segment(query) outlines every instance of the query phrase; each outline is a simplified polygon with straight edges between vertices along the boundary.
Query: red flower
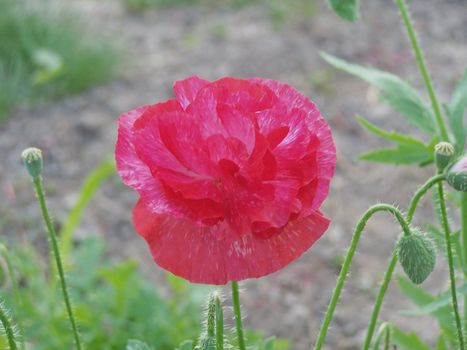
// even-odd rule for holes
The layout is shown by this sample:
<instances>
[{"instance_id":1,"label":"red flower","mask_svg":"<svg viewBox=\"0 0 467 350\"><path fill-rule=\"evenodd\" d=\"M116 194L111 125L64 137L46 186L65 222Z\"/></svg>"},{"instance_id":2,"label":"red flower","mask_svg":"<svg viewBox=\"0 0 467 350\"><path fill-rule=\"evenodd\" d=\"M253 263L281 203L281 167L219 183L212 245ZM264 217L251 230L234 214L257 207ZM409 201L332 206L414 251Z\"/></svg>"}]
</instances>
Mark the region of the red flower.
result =
<instances>
[{"instance_id":1,"label":"red flower","mask_svg":"<svg viewBox=\"0 0 467 350\"><path fill-rule=\"evenodd\" d=\"M225 78L212 82L192 77L175 83L174 90L176 97L165 102L141 107L120 116L116 152L117 169L124 182L138 192L140 197L133 211L133 220L137 230L147 241L155 261L164 268L192 282L223 285L229 281L264 276L282 268L305 252L327 229L329 222L318 209L327 195L335 163L335 149L329 127L313 103L293 88L280 82L258 78L248 79Z\"/></svg>"}]
</instances>

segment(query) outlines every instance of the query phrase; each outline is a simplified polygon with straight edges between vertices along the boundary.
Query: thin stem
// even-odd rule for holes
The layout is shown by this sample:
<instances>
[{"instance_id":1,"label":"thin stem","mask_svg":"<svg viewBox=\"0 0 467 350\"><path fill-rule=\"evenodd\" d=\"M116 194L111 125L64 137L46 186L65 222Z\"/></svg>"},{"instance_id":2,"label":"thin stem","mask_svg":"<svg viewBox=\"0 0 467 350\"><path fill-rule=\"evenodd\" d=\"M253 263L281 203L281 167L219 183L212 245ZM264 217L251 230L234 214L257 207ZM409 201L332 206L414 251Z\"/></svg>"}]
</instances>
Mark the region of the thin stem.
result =
<instances>
[{"instance_id":1,"label":"thin stem","mask_svg":"<svg viewBox=\"0 0 467 350\"><path fill-rule=\"evenodd\" d=\"M445 175L443 174L439 174L432 177L428 180L416 191L411 200L407 214L406 219L409 224L412 220L416 209L421 199L428 191L428 190L436 184L439 183L445 179Z\"/></svg>"},{"instance_id":2,"label":"thin stem","mask_svg":"<svg viewBox=\"0 0 467 350\"><path fill-rule=\"evenodd\" d=\"M410 230L408 225L403 217L402 213L394 206L386 204L379 204L371 207L365 212L358 222L349 248L343 264L334 290L323 322L317 339L314 348L316 350L320 350L324 344L330 324L347 276L360 239L362 233L369 219L377 212L385 211L390 213L397 218L405 234L410 234Z\"/></svg>"},{"instance_id":3,"label":"thin stem","mask_svg":"<svg viewBox=\"0 0 467 350\"><path fill-rule=\"evenodd\" d=\"M20 322L21 318L22 304L19 293L18 289L18 285L15 272L11 260L10 255L6 247L2 244L0 244L0 254L2 254L5 260L7 266L8 272L10 279L12 292L14 296L14 308L16 311L17 318L16 316L17 323L18 337L21 340L19 344L20 348L24 350L25 349L24 338L24 332L22 326Z\"/></svg>"},{"instance_id":4,"label":"thin stem","mask_svg":"<svg viewBox=\"0 0 467 350\"><path fill-rule=\"evenodd\" d=\"M363 348L365 350L369 350L374 332L381 307L395 268L397 264L397 256L394 249L392 255L392 256L387 268L382 282L376 298L369 324L367 328L367 332ZM432 177L423 184L415 193L411 199L406 217L407 223L410 224L413 218L416 209L420 201L430 188L444 180L445 176L441 174Z\"/></svg>"},{"instance_id":5,"label":"thin stem","mask_svg":"<svg viewBox=\"0 0 467 350\"><path fill-rule=\"evenodd\" d=\"M440 137L442 141L449 141L449 138L444 120L442 116L441 110L431 78L425 63L425 59L420 46L405 0L395 0L398 6L403 19L404 24L414 52L420 72L423 78L426 87L428 91L435 117L436 122L438 126Z\"/></svg>"},{"instance_id":6,"label":"thin stem","mask_svg":"<svg viewBox=\"0 0 467 350\"><path fill-rule=\"evenodd\" d=\"M462 256L463 263L464 279L465 282L467 279L467 192L461 192L461 226L462 248L462 254L459 250L459 256ZM464 297L464 319L467 323L467 294Z\"/></svg>"},{"instance_id":7,"label":"thin stem","mask_svg":"<svg viewBox=\"0 0 467 350\"><path fill-rule=\"evenodd\" d=\"M76 347L77 350L81 350L82 348L76 322L74 317L70 299L65 278L65 275L58 245L56 233L50 216L48 210L42 184L42 179L40 177L32 179L33 181L37 197L46 226L53 252L59 277L64 300L68 316L71 326Z\"/></svg>"},{"instance_id":8,"label":"thin stem","mask_svg":"<svg viewBox=\"0 0 467 350\"><path fill-rule=\"evenodd\" d=\"M4 307L0 303L0 321L2 325L8 341L9 347L10 350L17 350L17 344L15 338L14 330L12 326L8 317L7 312Z\"/></svg>"},{"instance_id":9,"label":"thin stem","mask_svg":"<svg viewBox=\"0 0 467 350\"><path fill-rule=\"evenodd\" d=\"M216 305L216 350L223 350L224 346L224 333L223 335L224 329L223 311L219 296L215 299Z\"/></svg>"},{"instance_id":10,"label":"thin stem","mask_svg":"<svg viewBox=\"0 0 467 350\"><path fill-rule=\"evenodd\" d=\"M239 295L239 288L238 283L237 281L233 281L231 282L232 290L232 300L236 326L238 341L239 350L246 350L246 346L245 344L241 313Z\"/></svg>"},{"instance_id":11,"label":"thin stem","mask_svg":"<svg viewBox=\"0 0 467 350\"><path fill-rule=\"evenodd\" d=\"M442 183L438 183L438 187L439 203L443 228L445 235L446 246L449 269L452 303L455 319L457 329L459 346L461 350L464 350L464 344L462 328L457 298L457 293L455 277L453 258L450 236L451 236L450 230L448 222L443 187Z\"/></svg>"},{"instance_id":12,"label":"thin stem","mask_svg":"<svg viewBox=\"0 0 467 350\"><path fill-rule=\"evenodd\" d=\"M384 350L389 350L390 344L391 333L391 329L388 325L388 327L386 327L385 333Z\"/></svg>"},{"instance_id":13,"label":"thin stem","mask_svg":"<svg viewBox=\"0 0 467 350\"><path fill-rule=\"evenodd\" d=\"M398 260L397 255L395 249L393 249L392 257L389 263L379 290L377 297L376 297L367 331L365 341L362 349L367 350L370 348L371 343L374 332L381 307L395 268Z\"/></svg>"}]
</instances>

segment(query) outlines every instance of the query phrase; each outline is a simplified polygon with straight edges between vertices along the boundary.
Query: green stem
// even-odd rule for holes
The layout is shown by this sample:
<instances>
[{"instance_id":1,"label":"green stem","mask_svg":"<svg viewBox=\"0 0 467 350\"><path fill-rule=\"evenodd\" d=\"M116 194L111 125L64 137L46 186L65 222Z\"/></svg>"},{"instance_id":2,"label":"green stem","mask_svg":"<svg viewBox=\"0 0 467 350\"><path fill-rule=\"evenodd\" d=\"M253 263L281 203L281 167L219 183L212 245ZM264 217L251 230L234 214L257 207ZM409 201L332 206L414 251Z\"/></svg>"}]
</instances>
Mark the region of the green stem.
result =
<instances>
[{"instance_id":1,"label":"green stem","mask_svg":"<svg viewBox=\"0 0 467 350\"><path fill-rule=\"evenodd\" d=\"M246 350L246 346L245 344L241 313L239 295L239 288L238 283L237 281L233 281L231 282L232 292L232 300L236 326L238 341L239 350Z\"/></svg>"},{"instance_id":2,"label":"green stem","mask_svg":"<svg viewBox=\"0 0 467 350\"><path fill-rule=\"evenodd\" d=\"M397 218L405 234L410 234L410 230L408 225L403 217L402 213L394 206L386 204L379 204L371 207L365 212L358 222L349 248L343 264L334 290L323 322L317 339L314 348L315 350L319 350L323 347L330 324L347 276L360 239L362 233L368 221L375 213L383 211L389 212Z\"/></svg>"},{"instance_id":3,"label":"green stem","mask_svg":"<svg viewBox=\"0 0 467 350\"><path fill-rule=\"evenodd\" d=\"M385 331L385 337L384 346L384 350L389 350L390 344L391 332L391 328L388 326Z\"/></svg>"},{"instance_id":4,"label":"green stem","mask_svg":"<svg viewBox=\"0 0 467 350\"><path fill-rule=\"evenodd\" d=\"M394 248L393 251L392 256L387 268L382 282L377 295L373 308L369 324L367 330L365 341L362 349L367 350L370 348L371 343L374 332L381 307L395 268L398 261L396 251Z\"/></svg>"},{"instance_id":5,"label":"green stem","mask_svg":"<svg viewBox=\"0 0 467 350\"><path fill-rule=\"evenodd\" d=\"M442 115L441 110L431 78L425 63L425 59L418 41L417 37L405 0L395 0L398 6L403 19L404 24L413 49L414 51L418 66L428 92L435 115L435 119L439 130L441 141L449 141L447 130Z\"/></svg>"},{"instance_id":6,"label":"green stem","mask_svg":"<svg viewBox=\"0 0 467 350\"><path fill-rule=\"evenodd\" d=\"M376 298L369 324L367 328L367 332L363 348L365 350L369 350L374 332L381 307L395 268L397 264L397 256L394 249L392 255L392 256L387 268L382 282ZM410 224L413 218L416 209L420 201L432 186L444 180L445 176L440 174L430 178L427 182L418 189L412 197L406 217L407 223Z\"/></svg>"},{"instance_id":7,"label":"green stem","mask_svg":"<svg viewBox=\"0 0 467 350\"><path fill-rule=\"evenodd\" d=\"M18 338L21 340L19 344L20 348L24 350L25 346L23 336L24 338L24 332L22 326L20 322L21 318L22 304L19 293L18 289L18 285L15 272L12 263L9 252L6 247L2 244L0 244L0 253L4 258L7 266L8 272L10 279L12 292L14 296L14 308L16 311L17 328L18 332Z\"/></svg>"},{"instance_id":8,"label":"green stem","mask_svg":"<svg viewBox=\"0 0 467 350\"><path fill-rule=\"evenodd\" d=\"M14 330L11 324L6 311L3 305L0 304L0 321L2 325L8 341L9 347L10 350L17 350L17 344L15 338Z\"/></svg>"},{"instance_id":9,"label":"green stem","mask_svg":"<svg viewBox=\"0 0 467 350\"><path fill-rule=\"evenodd\" d=\"M461 226L462 248L462 254L459 250L459 256L462 256L463 263L464 279L465 282L467 279L467 192L461 192ZM464 297L464 319L467 323L467 294Z\"/></svg>"},{"instance_id":10,"label":"green stem","mask_svg":"<svg viewBox=\"0 0 467 350\"><path fill-rule=\"evenodd\" d=\"M223 331L224 333L223 315L223 311L220 299L221 298L217 297L215 303L216 301L216 350L223 350L224 336Z\"/></svg>"},{"instance_id":11,"label":"green stem","mask_svg":"<svg viewBox=\"0 0 467 350\"><path fill-rule=\"evenodd\" d=\"M441 141L449 141L447 130L442 115L441 110L431 78L425 63L425 59L418 41L417 37L405 0L395 0L400 10L407 33L414 51L418 66L428 92L435 115L435 119L439 129Z\"/></svg>"},{"instance_id":12,"label":"green stem","mask_svg":"<svg viewBox=\"0 0 467 350\"><path fill-rule=\"evenodd\" d=\"M417 207L419 203L422 198L428 191L431 188L436 184L441 182L445 179L445 175L443 174L437 174L426 181L424 185L423 185L417 190L413 196L409 205L409 208L407 212L406 220L407 220L410 224L413 219L414 214Z\"/></svg>"},{"instance_id":13,"label":"green stem","mask_svg":"<svg viewBox=\"0 0 467 350\"><path fill-rule=\"evenodd\" d=\"M43 192L42 179L39 177L33 179L33 181L37 197L46 226L53 252L59 277L64 300L68 316L74 337L75 344L77 350L81 350L82 348L76 322L74 317L70 299L67 287L63 265L60 255L56 233L50 216L47 207L44 191Z\"/></svg>"},{"instance_id":14,"label":"green stem","mask_svg":"<svg viewBox=\"0 0 467 350\"><path fill-rule=\"evenodd\" d=\"M442 183L438 183L438 187L439 203L441 215L441 221L445 235L446 246L448 262L450 279L451 294L452 300L452 305L454 313L458 336L458 339L460 350L464 350L464 344L462 326L460 317L458 304L457 297L457 293L455 277L453 258L451 243L451 239L450 238L451 234L447 217L443 186Z\"/></svg>"}]
</instances>

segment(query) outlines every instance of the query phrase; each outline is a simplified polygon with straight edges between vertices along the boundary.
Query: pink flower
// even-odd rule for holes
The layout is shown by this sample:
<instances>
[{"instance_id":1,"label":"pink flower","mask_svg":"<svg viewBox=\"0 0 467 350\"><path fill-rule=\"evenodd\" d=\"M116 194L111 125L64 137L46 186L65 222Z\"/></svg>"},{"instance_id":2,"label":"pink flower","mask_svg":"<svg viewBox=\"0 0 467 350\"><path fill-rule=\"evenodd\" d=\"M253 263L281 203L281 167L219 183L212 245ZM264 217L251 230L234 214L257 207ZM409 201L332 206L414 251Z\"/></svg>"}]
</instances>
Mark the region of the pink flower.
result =
<instances>
[{"instance_id":1,"label":"pink flower","mask_svg":"<svg viewBox=\"0 0 467 350\"><path fill-rule=\"evenodd\" d=\"M330 223L318 209L327 195L335 164L335 148L328 124L322 117L314 103L290 86L276 81L258 78L247 79L225 78L210 82L194 76L174 83L175 99L138 108L122 115L119 120L118 138L115 151L118 171L124 182L138 192L140 197L133 211L133 219L137 232L146 239L155 261L162 267L192 282L211 284L224 284L229 281L264 276L280 269L299 257L322 235Z\"/></svg>"}]
</instances>

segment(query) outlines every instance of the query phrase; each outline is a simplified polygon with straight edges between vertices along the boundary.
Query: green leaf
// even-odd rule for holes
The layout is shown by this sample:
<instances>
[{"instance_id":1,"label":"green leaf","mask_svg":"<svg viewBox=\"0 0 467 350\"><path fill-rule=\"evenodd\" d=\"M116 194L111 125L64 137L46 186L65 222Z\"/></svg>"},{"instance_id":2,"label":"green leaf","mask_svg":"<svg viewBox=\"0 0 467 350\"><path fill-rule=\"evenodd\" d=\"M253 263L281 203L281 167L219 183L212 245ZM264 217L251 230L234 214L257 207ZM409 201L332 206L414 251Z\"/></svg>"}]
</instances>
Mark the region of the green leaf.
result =
<instances>
[{"instance_id":1,"label":"green leaf","mask_svg":"<svg viewBox=\"0 0 467 350\"><path fill-rule=\"evenodd\" d=\"M454 265L455 269L463 269L462 256L462 252L460 234L460 229L450 234L450 239L453 250L454 261ZM437 227L433 225L428 224L426 228L428 233L432 236L434 240L438 250L443 256L443 257L447 259L446 245L444 233Z\"/></svg>"},{"instance_id":2,"label":"green leaf","mask_svg":"<svg viewBox=\"0 0 467 350\"><path fill-rule=\"evenodd\" d=\"M413 332L407 333L404 332L395 326L391 326L391 339L394 344L398 346L398 349L403 350L430 350L430 346L418 337L416 333Z\"/></svg>"},{"instance_id":3,"label":"green leaf","mask_svg":"<svg viewBox=\"0 0 467 350\"><path fill-rule=\"evenodd\" d=\"M439 295L431 302L421 307L412 310L408 310L401 312L405 315L412 316L417 316L429 314L432 314L437 311L443 307L451 304L451 292L447 291ZM457 288L457 291L459 296L463 295L467 295L467 282L461 286Z\"/></svg>"},{"instance_id":4,"label":"green leaf","mask_svg":"<svg viewBox=\"0 0 467 350\"><path fill-rule=\"evenodd\" d=\"M275 346L276 338L273 336L268 338L264 341L263 350L275 350Z\"/></svg>"},{"instance_id":5,"label":"green leaf","mask_svg":"<svg viewBox=\"0 0 467 350\"><path fill-rule=\"evenodd\" d=\"M436 350L448 350L448 348L447 346L443 335L440 335L437 341Z\"/></svg>"},{"instance_id":6,"label":"green leaf","mask_svg":"<svg viewBox=\"0 0 467 350\"><path fill-rule=\"evenodd\" d=\"M57 78L64 73L64 67L63 60L62 56L55 52L49 49L41 48L34 51L32 55L32 61L38 68L34 73L32 77L33 85L41 85L46 84L53 80Z\"/></svg>"},{"instance_id":7,"label":"green leaf","mask_svg":"<svg viewBox=\"0 0 467 350\"><path fill-rule=\"evenodd\" d=\"M404 116L412 124L416 126L429 135L433 137L436 133L436 128L434 122L434 118L431 110L416 90L407 82L397 76L387 72L350 63L325 53L321 53L321 56L330 64L336 68L340 69L357 76L378 88L381 92L381 96L382 100L390 104L396 110Z\"/></svg>"},{"instance_id":8,"label":"green leaf","mask_svg":"<svg viewBox=\"0 0 467 350\"><path fill-rule=\"evenodd\" d=\"M364 128L376 135L382 138L393 141L397 143L401 143L403 144L416 146L422 148L426 148L425 144L420 140L413 137L411 135L401 134L394 131L385 131L369 121L365 119L362 116L358 115L356 117L357 122Z\"/></svg>"},{"instance_id":9,"label":"green leaf","mask_svg":"<svg viewBox=\"0 0 467 350\"><path fill-rule=\"evenodd\" d=\"M194 342L191 340L186 340L180 344L176 350L193 350Z\"/></svg>"},{"instance_id":10,"label":"green leaf","mask_svg":"<svg viewBox=\"0 0 467 350\"><path fill-rule=\"evenodd\" d=\"M73 231L79 223L85 208L97 190L105 180L115 173L115 164L113 160L109 160L102 163L87 176L81 189L79 198L70 211L65 221L62 229L60 233L62 258L66 261L70 251L72 240Z\"/></svg>"},{"instance_id":11,"label":"green leaf","mask_svg":"<svg viewBox=\"0 0 467 350\"><path fill-rule=\"evenodd\" d=\"M359 159L378 162L396 164L423 164L431 162L433 159L433 154L428 151L427 147L416 146L414 145L400 144L393 148L388 148L376 149L360 155Z\"/></svg>"},{"instance_id":12,"label":"green leaf","mask_svg":"<svg viewBox=\"0 0 467 350\"><path fill-rule=\"evenodd\" d=\"M466 131L464 120L464 113L467 106L467 69L463 76L458 83L455 89L450 103L447 108L448 113L448 120L452 131L456 140L457 151L463 151L465 143Z\"/></svg>"},{"instance_id":13,"label":"green leaf","mask_svg":"<svg viewBox=\"0 0 467 350\"><path fill-rule=\"evenodd\" d=\"M128 340L126 347L126 350L152 350L152 348L147 344L141 341L133 339L129 340Z\"/></svg>"},{"instance_id":14,"label":"green leaf","mask_svg":"<svg viewBox=\"0 0 467 350\"><path fill-rule=\"evenodd\" d=\"M334 12L342 18L351 21L356 21L359 17L358 0L329 0L329 3Z\"/></svg>"},{"instance_id":15,"label":"green leaf","mask_svg":"<svg viewBox=\"0 0 467 350\"><path fill-rule=\"evenodd\" d=\"M396 279L400 289L403 294L413 302L416 306L422 307L433 302L436 298L421 287L417 286L409 281L408 279L402 276L397 276ZM432 315L437 319L440 326L444 333L452 340L456 339L454 323L452 322L451 307L445 306L433 312Z\"/></svg>"}]
</instances>

